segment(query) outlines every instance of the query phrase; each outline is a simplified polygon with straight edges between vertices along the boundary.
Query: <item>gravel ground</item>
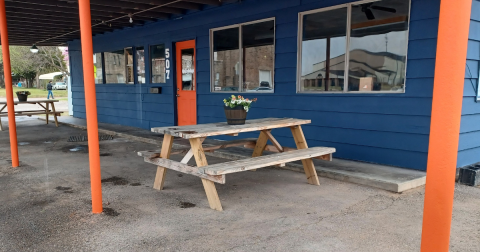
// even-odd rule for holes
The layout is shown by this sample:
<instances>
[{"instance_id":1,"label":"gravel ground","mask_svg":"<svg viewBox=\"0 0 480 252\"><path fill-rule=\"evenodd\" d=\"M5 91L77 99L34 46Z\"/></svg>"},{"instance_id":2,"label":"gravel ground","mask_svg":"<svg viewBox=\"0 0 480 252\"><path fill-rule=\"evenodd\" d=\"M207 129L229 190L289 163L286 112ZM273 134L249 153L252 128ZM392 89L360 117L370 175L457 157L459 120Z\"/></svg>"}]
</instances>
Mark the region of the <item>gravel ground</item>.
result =
<instances>
[{"instance_id":1,"label":"gravel ground","mask_svg":"<svg viewBox=\"0 0 480 252\"><path fill-rule=\"evenodd\" d=\"M363 186L322 178L320 187L307 185L304 174L280 169L269 168L229 175L225 185L216 185L224 208L222 213L210 209L199 178L168 171L164 191L158 192L152 188L156 168L136 155L136 151L159 148L153 145L118 138L101 142L104 214L91 214L87 142L67 143L68 136L86 135L85 131L64 126L56 128L41 121L25 119L18 123L19 147L22 166L14 169L9 166L9 145L8 131L0 133L0 234L0 251L260 251L419 251L420 243L424 187L397 194ZM457 185L456 189L451 241L451 251L479 251L480 237L480 188ZM226 160L208 157L210 163L222 162Z\"/></svg>"}]
</instances>

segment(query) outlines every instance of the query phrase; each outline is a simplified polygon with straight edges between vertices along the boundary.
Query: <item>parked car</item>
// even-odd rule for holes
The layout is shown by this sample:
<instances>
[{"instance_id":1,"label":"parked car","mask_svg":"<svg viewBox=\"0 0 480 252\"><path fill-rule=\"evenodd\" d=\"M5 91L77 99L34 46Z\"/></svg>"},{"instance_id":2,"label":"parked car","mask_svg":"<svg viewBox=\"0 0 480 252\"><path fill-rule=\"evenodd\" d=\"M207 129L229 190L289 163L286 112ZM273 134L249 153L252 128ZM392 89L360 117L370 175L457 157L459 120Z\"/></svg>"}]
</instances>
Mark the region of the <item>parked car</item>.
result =
<instances>
[{"instance_id":1,"label":"parked car","mask_svg":"<svg viewBox=\"0 0 480 252\"><path fill-rule=\"evenodd\" d=\"M247 90L245 91L248 92L253 92L262 91L260 92L272 91L272 88L268 87L258 87L253 89Z\"/></svg>"},{"instance_id":2,"label":"parked car","mask_svg":"<svg viewBox=\"0 0 480 252\"><path fill-rule=\"evenodd\" d=\"M66 83L62 82L57 82L53 85L52 89L55 90L66 90L67 88L67 87Z\"/></svg>"}]
</instances>

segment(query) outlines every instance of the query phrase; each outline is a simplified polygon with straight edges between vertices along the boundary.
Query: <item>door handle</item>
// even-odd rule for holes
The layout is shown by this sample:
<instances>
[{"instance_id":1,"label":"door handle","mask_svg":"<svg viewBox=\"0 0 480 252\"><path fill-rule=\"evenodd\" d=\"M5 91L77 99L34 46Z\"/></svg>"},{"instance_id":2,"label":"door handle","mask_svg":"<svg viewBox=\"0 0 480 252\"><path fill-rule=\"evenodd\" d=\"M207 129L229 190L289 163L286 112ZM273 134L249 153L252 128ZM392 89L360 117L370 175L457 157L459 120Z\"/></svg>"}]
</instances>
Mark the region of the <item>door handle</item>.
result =
<instances>
[{"instance_id":1,"label":"door handle","mask_svg":"<svg viewBox=\"0 0 480 252\"><path fill-rule=\"evenodd\" d=\"M178 95L177 93L176 97L180 97L179 93Z\"/></svg>"}]
</instances>

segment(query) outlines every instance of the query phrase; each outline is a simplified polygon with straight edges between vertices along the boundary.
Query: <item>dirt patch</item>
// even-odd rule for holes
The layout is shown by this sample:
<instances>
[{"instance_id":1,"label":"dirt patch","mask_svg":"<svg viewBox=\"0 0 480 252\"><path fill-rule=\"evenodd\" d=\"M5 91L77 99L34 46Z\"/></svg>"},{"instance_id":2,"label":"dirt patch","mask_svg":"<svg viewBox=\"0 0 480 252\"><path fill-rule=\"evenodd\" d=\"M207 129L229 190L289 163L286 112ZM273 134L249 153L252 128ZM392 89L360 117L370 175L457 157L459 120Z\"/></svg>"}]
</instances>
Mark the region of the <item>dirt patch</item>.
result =
<instances>
[{"instance_id":1,"label":"dirt patch","mask_svg":"<svg viewBox=\"0 0 480 252\"><path fill-rule=\"evenodd\" d=\"M196 206L197 205L189 202L180 202L180 208L184 209L187 208L192 208Z\"/></svg>"},{"instance_id":2,"label":"dirt patch","mask_svg":"<svg viewBox=\"0 0 480 252\"><path fill-rule=\"evenodd\" d=\"M129 184L129 181L123 178L115 176L112 177L104 179L101 180L102 183L113 183L113 185L125 185Z\"/></svg>"},{"instance_id":3,"label":"dirt patch","mask_svg":"<svg viewBox=\"0 0 480 252\"><path fill-rule=\"evenodd\" d=\"M73 193L73 191L71 187L67 187L57 186L55 189L59 191L63 191L65 193Z\"/></svg>"},{"instance_id":4,"label":"dirt patch","mask_svg":"<svg viewBox=\"0 0 480 252\"><path fill-rule=\"evenodd\" d=\"M112 154L110 153L101 153L100 156L104 156L102 157L108 156L112 156Z\"/></svg>"},{"instance_id":5,"label":"dirt patch","mask_svg":"<svg viewBox=\"0 0 480 252\"><path fill-rule=\"evenodd\" d=\"M42 200L39 200L31 202L31 205L36 206L45 206L49 204L54 202L54 200L52 199L46 199Z\"/></svg>"},{"instance_id":6,"label":"dirt patch","mask_svg":"<svg viewBox=\"0 0 480 252\"><path fill-rule=\"evenodd\" d=\"M103 208L103 213L108 216L116 217L117 216L121 214L119 213L113 209L111 208Z\"/></svg>"},{"instance_id":7,"label":"dirt patch","mask_svg":"<svg viewBox=\"0 0 480 252\"><path fill-rule=\"evenodd\" d=\"M183 174L177 174L178 177L183 177Z\"/></svg>"}]
</instances>

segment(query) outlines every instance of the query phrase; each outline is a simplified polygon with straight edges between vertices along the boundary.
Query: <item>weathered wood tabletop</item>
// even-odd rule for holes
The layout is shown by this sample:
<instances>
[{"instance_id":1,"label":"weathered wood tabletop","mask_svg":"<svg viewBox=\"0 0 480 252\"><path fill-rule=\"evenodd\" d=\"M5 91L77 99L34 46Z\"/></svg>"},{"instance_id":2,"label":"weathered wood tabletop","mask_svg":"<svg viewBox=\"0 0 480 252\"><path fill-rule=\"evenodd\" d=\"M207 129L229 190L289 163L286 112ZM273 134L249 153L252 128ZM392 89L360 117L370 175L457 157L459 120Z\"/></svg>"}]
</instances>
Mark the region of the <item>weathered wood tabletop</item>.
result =
<instances>
[{"instance_id":1,"label":"weathered wood tabletop","mask_svg":"<svg viewBox=\"0 0 480 252\"><path fill-rule=\"evenodd\" d=\"M60 100L48 99L44 99L42 100L33 100L21 101L15 100L13 105L32 104L37 104L44 109L39 109L24 111L19 111L15 106L15 116L28 116L46 114L46 124L50 123L49 122L49 115L53 115L55 120L56 127L58 127L58 121L57 117L61 113L56 111L54 103ZM8 116L8 112L4 111L7 107L7 101L0 101L0 131L3 131L3 127L1 121L1 117L5 117Z\"/></svg>"},{"instance_id":2,"label":"weathered wood tabletop","mask_svg":"<svg viewBox=\"0 0 480 252\"><path fill-rule=\"evenodd\" d=\"M144 157L145 162L157 165L157 171L153 188L162 191L165 179L166 170L170 169L200 177L204 187L210 207L219 211L223 210L214 182L225 184L225 174L257 169L275 165L284 167L285 163L301 160L304 168L308 183L314 185L320 185L312 159L317 158L331 161L335 148L323 147L308 148L301 126L302 125L311 123L311 120L288 118L266 118L262 119L248 120L244 125L229 125L225 122L185 126L177 126L152 128L152 132L164 134L161 151L139 151L138 155ZM234 146L242 146L253 149L252 158L243 160L211 165L207 163L205 152ZM224 135L236 136L240 133L260 131L259 139L243 139L223 142L215 146L210 145L203 147L202 143L206 137ZM290 128L297 147L297 149L282 146L273 136L270 130L285 127ZM172 150L174 136L190 140L190 149ZM170 159L171 154L185 154L184 158L179 162ZM193 156L196 161L196 168L187 164ZM264 149L276 153L271 155L262 156ZM266 145L269 140L273 145Z\"/></svg>"}]
</instances>

